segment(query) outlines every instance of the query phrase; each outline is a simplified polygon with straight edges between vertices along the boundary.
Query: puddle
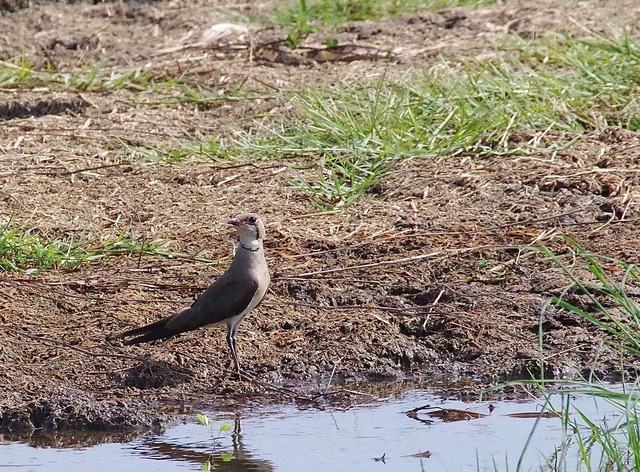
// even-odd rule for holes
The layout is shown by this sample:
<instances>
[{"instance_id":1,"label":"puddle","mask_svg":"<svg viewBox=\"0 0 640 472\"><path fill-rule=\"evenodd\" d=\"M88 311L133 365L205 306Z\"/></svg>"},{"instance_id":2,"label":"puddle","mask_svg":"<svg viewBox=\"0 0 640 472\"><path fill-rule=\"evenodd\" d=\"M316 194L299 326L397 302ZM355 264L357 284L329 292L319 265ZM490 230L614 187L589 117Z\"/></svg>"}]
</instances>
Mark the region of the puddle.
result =
<instances>
[{"instance_id":1,"label":"puddle","mask_svg":"<svg viewBox=\"0 0 640 472\"><path fill-rule=\"evenodd\" d=\"M199 470L213 452L215 470L258 471L405 471L436 470L440 471L515 470L534 425L538 421L531 443L522 458L520 470L539 470L544 461L562 444L563 432L561 420L554 416L537 417L531 413L540 411L541 402L490 402L478 402L444 401L424 391L408 391L401 397L343 411L300 410L292 406L274 406L222 414L206 413L213 421L213 434L217 435L221 424L229 425L215 445L208 429L193 418L193 422L177 426L162 434L144 435L125 443L110 443L127 439L104 435L90 437L92 442L84 442L86 437L70 434L56 436L52 447L31 440L34 446L18 442L0 442L0 470L35 471L111 471L115 470L156 471ZM572 398L572 403L594 419L614 421L615 411L607 404L597 404L589 397ZM574 452L568 459L568 470L576 470L577 457ZM552 404L559 409L565 397L558 395L552 397ZM225 463L219 456L232 454L234 458ZM471 411L468 416L454 410ZM96 444L81 447L77 444Z\"/></svg>"}]
</instances>

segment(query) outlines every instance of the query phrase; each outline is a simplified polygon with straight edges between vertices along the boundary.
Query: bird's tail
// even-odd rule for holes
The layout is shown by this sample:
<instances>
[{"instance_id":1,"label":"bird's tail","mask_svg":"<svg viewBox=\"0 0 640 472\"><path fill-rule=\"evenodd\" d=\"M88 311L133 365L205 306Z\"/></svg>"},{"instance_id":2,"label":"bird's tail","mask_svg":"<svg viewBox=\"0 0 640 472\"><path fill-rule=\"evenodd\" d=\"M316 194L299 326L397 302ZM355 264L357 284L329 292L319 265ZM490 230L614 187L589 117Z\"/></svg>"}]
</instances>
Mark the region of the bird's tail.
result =
<instances>
[{"instance_id":1,"label":"bird's tail","mask_svg":"<svg viewBox=\"0 0 640 472\"><path fill-rule=\"evenodd\" d=\"M131 345L143 343L155 340L167 338L178 334L183 331L169 326L170 322L175 318L181 315L183 316L192 309L188 307L177 313L145 326L133 329L120 334L117 338L127 338L133 336L138 336L124 342L125 345Z\"/></svg>"}]
</instances>

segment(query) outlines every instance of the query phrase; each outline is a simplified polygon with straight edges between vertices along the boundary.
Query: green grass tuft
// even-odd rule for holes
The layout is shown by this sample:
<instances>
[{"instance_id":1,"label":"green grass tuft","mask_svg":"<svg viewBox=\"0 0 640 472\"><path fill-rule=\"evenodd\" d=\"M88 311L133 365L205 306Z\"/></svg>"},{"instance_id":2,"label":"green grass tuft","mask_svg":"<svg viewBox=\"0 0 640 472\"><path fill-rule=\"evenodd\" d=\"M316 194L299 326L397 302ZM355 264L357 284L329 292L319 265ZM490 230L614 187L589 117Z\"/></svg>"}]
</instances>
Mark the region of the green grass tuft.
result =
<instances>
[{"instance_id":1,"label":"green grass tuft","mask_svg":"<svg viewBox=\"0 0 640 472\"><path fill-rule=\"evenodd\" d=\"M627 285L640 286L640 271L636 265L616 260L588 252L574 240L563 236L570 250L565 254L557 255L546 246L542 246L538 249L560 267L570 281L570 286L565 289L562 295L554 297L549 302L578 316L609 335L608 344L619 350L640 358L640 305L627 291ZM575 292L587 299L588 303L577 304L573 299L569 300L565 298L566 294ZM619 274L619 281L613 276L611 272Z\"/></svg>"},{"instance_id":2,"label":"green grass tuft","mask_svg":"<svg viewBox=\"0 0 640 472\"><path fill-rule=\"evenodd\" d=\"M8 61L0 61L0 86L9 89L30 89L58 91L76 90L94 92L110 91L123 89L141 92L162 90L180 84L182 79L177 79L155 76L149 71L136 69L136 70L118 72L110 71L104 66L99 64L77 71L66 73L50 70L36 70L32 64L22 58L18 57Z\"/></svg>"},{"instance_id":3,"label":"green grass tuft","mask_svg":"<svg viewBox=\"0 0 640 472\"><path fill-rule=\"evenodd\" d=\"M562 270L569 283L560 296L553 296L540 314L542 323L545 311L552 306L578 316L594 328L607 334L605 343L619 353L622 383L615 386L602 381L592 371L586 378L576 371L576 380L544 379L544 332L540 328L540 379L514 381L491 389L517 386L531 388L547 400L543 409L553 411L549 399L554 390L564 395L561 409L557 412L560 416L566 438L541 470L637 471L640 460L640 424L638 420L638 407L640 403L640 383L637 379L637 360L640 355L640 304L634 294L640 286L640 271L636 265L589 252L573 239L563 236L552 236L553 250L543 244L533 249L541 252ZM575 396L588 396L613 406L617 415L592 418L573 404ZM535 425L521 455L522 459L527 448L534 444ZM575 457L578 461L577 468L567 466Z\"/></svg>"},{"instance_id":4,"label":"green grass tuft","mask_svg":"<svg viewBox=\"0 0 640 472\"><path fill-rule=\"evenodd\" d=\"M479 5L495 3L495 0L323 0L313 1L299 0L295 6L289 6L280 8L275 11L273 22L278 25L289 29L285 45L291 48L295 48L311 33L317 30L320 24L336 27L350 21L372 20L396 16L426 9L437 9L447 7L469 5Z\"/></svg>"},{"instance_id":5,"label":"green grass tuft","mask_svg":"<svg viewBox=\"0 0 640 472\"><path fill-rule=\"evenodd\" d=\"M189 258L205 262L213 262L200 254L194 257L171 251L167 242L157 240L148 242L140 240L136 237L123 235L115 239L102 242L93 242L74 237L67 237L60 239L43 236L33 231L22 232L5 226L0 232L0 270L7 272L16 271L30 274L53 268L68 269L76 269L80 264L120 255L132 256L151 255L173 258Z\"/></svg>"},{"instance_id":6,"label":"green grass tuft","mask_svg":"<svg viewBox=\"0 0 640 472\"><path fill-rule=\"evenodd\" d=\"M427 74L393 81L384 74L376 81L342 84L328 88L308 88L284 96L289 103L286 115L267 114L259 117L259 123L223 140L197 138L168 150L135 150L143 161L177 162L191 158L218 162L239 159L266 159L274 157L303 157L306 161L283 176L297 189L309 196L318 209L330 210L342 207L371 194L379 194L380 182L405 159L460 156L544 154L566 149L585 132L616 125L636 132L640 127L640 44L625 34L610 38L594 34L587 40L558 35L527 41L513 36L498 47L505 53L492 60L456 62L445 58ZM204 108L238 100L282 100L282 92L254 94L236 90L225 95L194 89L183 84L179 94L161 103L188 103ZM124 87L133 80L143 84L152 79L145 76L110 81L91 75L66 81L72 87ZM567 133L562 140L544 138L555 131ZM33 78L27 67L19 66L20 72L28 81Z\"/></svg>"},{"instance_id":7,"label":"green grass tuft","mask_svg":"<svg viewBox=\"0 0 640 472\"><path fill-rule=\"evenodd\" d=\"M436 9L448 7L470 5L483 5L495 3L495 0L326 0L310 1L300 0L296 5L277 9L275 15L275 22L282 26L288 26L300 23L302 18L306 24L321 22L329 26L337 26L349 21L373 20L401 15L427 9Z\"/></svg>"},{"instance_id":8,"label":"green grass tuft","mask_svg":"<svg viewBox=\"0 0 640 472\"><path fill-rule=\"evenodd\" d=\"M384 76L375 83L360 83L323 89L307 89L293 95L290 99L293 111L261 132L241 133L227 145L236 149L223 152L225 145L217 143L215 153L256 158L307 156L317 171L314 180L298 174L289 177L292 184L309 195L318 208L326 210L344 206L371 192L400 161L409 158L443 158L459 155L512 155L553 152L572 144L572 138L545 147L543 136L552 131L570 132L576 138L582 132L614 125L636 130L640 117L640 46L625 36L619 38L588 41L559 37L528 43L519 40L511 43L508 59L465 63L463 69L446 63L427 77L416 78L394 83ZM516 131L524 131L531 135L530 141L510 140Z\"/></svg>"}]
</instances>

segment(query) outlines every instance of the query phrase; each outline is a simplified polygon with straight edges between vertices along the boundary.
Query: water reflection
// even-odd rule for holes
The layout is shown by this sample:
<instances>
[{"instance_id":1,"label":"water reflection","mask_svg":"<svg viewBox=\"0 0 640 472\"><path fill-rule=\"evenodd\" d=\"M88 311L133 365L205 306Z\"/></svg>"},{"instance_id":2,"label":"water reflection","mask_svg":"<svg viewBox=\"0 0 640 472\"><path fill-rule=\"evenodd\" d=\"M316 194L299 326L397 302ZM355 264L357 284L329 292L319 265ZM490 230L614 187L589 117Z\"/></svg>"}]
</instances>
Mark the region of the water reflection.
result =
<instances>
[{"instance_id":1,"label":"water reflection","mask_svg":"<svg viewBox=\"0 0 640 472\"><path fill-rule=\"evenodd\" d=\"M91 432L87 431L55 432L46 432L39 430L32 432L8 433L0 434L0 447L3 443L18 442L23 443L35 448L52 448L56 449L75 448L83 448L90 447L102 444L115 443L124 443L132 441L142 434L139 432Z\"/></svg>"},{"instance_id":2,"label":"water reflection","mask_svg":"<svg viewBox=\"0 0 640 472\"><path fill-rule=\"evenodd\" d=\"M63 470L70 472L128 470L139 472L154 471L198 470L209 460L212 469L227 471L304 471L403 470L509 470L520 461L520 470L536 470L573 435L554 414L541 413L542 402L531 399L527 402L463 402L443 399L423 390L405 392L397 398L395 390L389 388L386 400L370 393L362 406L301 410L292 404L239 409L235 412L208 412L214 424L213 437L222 423L229 424L232 429L221 433L219 441L213 440L209 429L199 424L194 415L188 417L188 422L169 429L165 433L144 435L67 433L50 435L40 433L20 436L0 436L0 441L19 440L23 442L0 446L0 470L38 471ZM570 405L591 417L615 423L615 412L596 403L592 398L572 396ZM568 470L577 468L580 460L574 449L568 448ZM567 404L565 395L553 395L552 402L557 409ZM356 388L366 397L366 388ZM580 419L574 409L571 418Z\"/></svg>"},{"instance_id":3,"label":"water reflection","mask_svg":"<svg viewBox=\"0 0 640 472\"><path fill-rule=\"evenodd\" d=\"M211 468L220 471L232 471L267 472L273 470L273 465L267 461L252 457L251 453L246 450L241 431L241 416L238 412L234 419L234 424L231 436L231 442L232 448L225 447L221 442L211 438L211 450L203 453L203 447L200 442L194 447L165 440L164 436L157 437L151 436L144 439L138 448L141 455L158 459L164 459L184 461L200 465L209 462Z\"/></svg>"}]
</instances>

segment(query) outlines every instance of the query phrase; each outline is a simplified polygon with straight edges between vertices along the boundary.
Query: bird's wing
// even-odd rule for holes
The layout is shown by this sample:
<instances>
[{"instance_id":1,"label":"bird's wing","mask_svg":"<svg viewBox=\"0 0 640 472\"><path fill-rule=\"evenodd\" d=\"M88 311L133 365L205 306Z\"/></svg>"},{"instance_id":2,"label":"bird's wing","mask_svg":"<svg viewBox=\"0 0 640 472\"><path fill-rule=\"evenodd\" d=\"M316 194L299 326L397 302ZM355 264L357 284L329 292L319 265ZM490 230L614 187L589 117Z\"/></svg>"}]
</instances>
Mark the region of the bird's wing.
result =
<instances>
[{"instance_id":1,"label":"bird's wing","mask_svg":"<svg viewBox=\"0 0 640 472\"><path fill-rule=\"evenodd\" d=\"M258 280L248 277L238 277L227 271L224 275L208 288L192 305L189 313L185 313L184 317L177 316L169 322L168 326L184 331L192 330L205 325L221 323L242 313L250 304L259 288Z\"/></svg>"},{"instance_id":2,"label":"bird's wing","mask_svg":"<svg viewBox=\"0 0 640 472\"><path fill-rule=\"evenodd\" d=\"M136 344L166 338L210 324L221 323L242 313L249 305L259 288L258 282L251 278L235 276L231 273L227 272L217 280L194 302L192 306L172 315L146 326L125 332L119 337L140 336L126 342L126 344Z\"/></svg>"}]
</instances>

